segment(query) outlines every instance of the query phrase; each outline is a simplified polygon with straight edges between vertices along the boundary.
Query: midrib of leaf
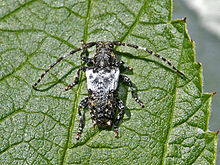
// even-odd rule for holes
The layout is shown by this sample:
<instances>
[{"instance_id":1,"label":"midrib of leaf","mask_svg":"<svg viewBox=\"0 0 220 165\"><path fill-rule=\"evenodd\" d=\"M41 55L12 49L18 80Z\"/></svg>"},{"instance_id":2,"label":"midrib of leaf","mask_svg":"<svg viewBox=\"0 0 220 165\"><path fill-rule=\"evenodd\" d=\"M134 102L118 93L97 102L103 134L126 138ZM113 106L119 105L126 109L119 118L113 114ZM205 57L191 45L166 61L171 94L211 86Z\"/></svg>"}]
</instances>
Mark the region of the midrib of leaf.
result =
<instances>
[{"instance_id":1,"label":"midrib of leaf","mask_svg":"<svg viewBox=\"0 0 220 165\"><path fill-rule=\"evenodd\" d=\"M74 100L72 100L73 105L72 110L70 121L70 123L67 129L68 131L66 143L64 146L64 151L62 154L61 160L61 164L65 164L67 160L66 159L67 154L69 149L71 149L70 146L71 138L74 136L71 136L72 132L72 129L75 123L76 114L78 113L77 110L78 104L80 100L79 99L80 94L82 89L82 83L81 83L75 88L76 92ZM172 129L175 128L175 124L173 128L172 125L174 110L175 106L176 108L176 103L175 103L178 90L178 75L176 75L173 84L175 85L172 94L173 95L172 106L170 114L169 127L167 134L163 148L162 163L163 164L165 164L166 160L167 151L168 143ZM139 19L141 15L144 8L146 7L147 1L144 1L144 3L141 7L134 21L128 29L124 34L119 40L121 41L125 40L128 35L131 34L136 25L139 23ZM90 19L90 12L92 8L92 0L89 0L88 8L87 13L85 19L85 23L83 37L82 37L86 43L88 36L88 30ZM73 48L76 48L67 41L63 40L63 39L53 35L48 34L45 30L40 30L30 29L31 32L32 31L40 31L46 34L47 35L44 39L48 37L49 36L64 43L69 46ZM13 13L19 10L23 7L27 6L27 4L31 4L31 3L36 1L37 0L33 0L28 2L20 7L14 10L10 13L4 16L5 19ZM27 65L30 58L28 56L26 62L21 64L18 68L15 68L16 70L17 71L21 69L26 63ZM182 43L181 55L179 59L178 60L178 64L177 68L179 68L180 63L183 53L182 54L183 49L183 45ZM10 32L24 32L29 29L25 29L27 30L17 30L13 31L9 30L4 30ZM194 161L195 162L204 151L206 149L207 145L203 148L203 150L202 151ZM83 73L83 77L81 73L80 80L85 76ZM52 163L46 158L45 160L49 163ZM16 72L12 72L9 76L14 74ZM41 155L38 151L34 151L40 155ZM30 98L33 95L31 94L29 98ZM185 36L182 40L184 41ZM8 77L4 77L3 79L7 78ZM87 144L86 142L82 145ZM20 110L16 112L21 112ZM29 99L28 100L27 102L29 102ZM157 24L159 23L154 23ZM193 116L194 112L192 115ZM184 123L186 122L185 120ZM18 144L13 144L16 145Z\"/></svg>"},{"instance_id":2,"label":"midrib of leaf","mask_svg":"<svg viewBox=\"0 0 220 165\"><path fill-rule=\"evenodd\" d=\"M88 8L85 20L85 25L83 37L84 42L86 42L88 37L88 27L90 20L90 14L91 10L92 6L91 8L92 4L92 0L88 0Z\"/></svg>"},{"instance_id":3,"label":"midrib of leaf","mask_svg":"<svg viewBox=\"0 0 220 165\"><path fill-rule=\"evenodd\" d=\"M76 115L78 112L78 108L77 110L78 106L79 98L82 86L82 83L80 83L77 88L74 101L73 103L74 103L71 116L70 125L68 129L67 140L66 144L64 148L64 152L61 162L61 164L65 164L66 161L67 151L69 147L71 141L72 135L71 137L72 132L73 131L71 131L75 123L74 120L75 122ZM91 6L92 0L89 0L88 3L88 8L85 20L85 24L83 36L83 41L85 42L87 41L88 33L88 27L90 19L90 12L92 7ZM81 81L83 76L81 73L79 80L80 81Z\"/></svg>"}]
</instances>

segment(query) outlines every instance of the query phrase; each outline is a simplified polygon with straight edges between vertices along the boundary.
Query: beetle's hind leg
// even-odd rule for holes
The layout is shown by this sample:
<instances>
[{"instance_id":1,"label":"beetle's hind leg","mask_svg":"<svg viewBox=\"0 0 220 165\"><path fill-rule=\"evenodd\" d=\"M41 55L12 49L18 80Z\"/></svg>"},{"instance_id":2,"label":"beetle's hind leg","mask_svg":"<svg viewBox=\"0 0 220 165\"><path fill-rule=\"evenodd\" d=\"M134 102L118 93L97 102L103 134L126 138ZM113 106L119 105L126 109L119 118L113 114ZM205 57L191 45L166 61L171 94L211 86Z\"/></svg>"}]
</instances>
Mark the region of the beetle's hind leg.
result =
<instances>
[{"instance_id":1,"label":"beetle's hind leg","mask_svg":"<svg viewBox=\"0 0 220 165\"><path fill-rule=\"evenodd\" d=\"M122 100L118 99L117 100L117 106L120 111L118 114L116 119L114 123L114 127L115 137L118 138L118 128L119 122L122 118L124 114L124 110L125 108L123 103Z\"/></svg>"},{"instance_id":2,"label":"beetle's hind leg","mask_svg":"<svg viewBox=\"0 0 220 165\"><path fill-rule=\"evenodd\" d=\"M79 128L76 139L79 140L80 136L81 135L83 130L83 126L84 122L83 121L83 117L81 112L81 108L85 108L88 104L88 97L87 97L81 101L78 108L79 118L80 116L79 124Z\"/></svg>"}]
</instances>

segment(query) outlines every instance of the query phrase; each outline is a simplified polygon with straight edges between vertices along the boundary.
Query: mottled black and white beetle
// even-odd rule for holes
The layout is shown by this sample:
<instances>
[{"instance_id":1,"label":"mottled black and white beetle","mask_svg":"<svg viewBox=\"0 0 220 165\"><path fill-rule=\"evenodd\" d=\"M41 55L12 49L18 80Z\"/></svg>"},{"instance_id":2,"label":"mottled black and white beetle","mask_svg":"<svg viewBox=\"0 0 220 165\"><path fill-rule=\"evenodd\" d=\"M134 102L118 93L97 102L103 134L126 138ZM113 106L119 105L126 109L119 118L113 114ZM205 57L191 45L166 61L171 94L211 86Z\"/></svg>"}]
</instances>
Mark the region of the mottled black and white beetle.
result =
<instances>
[{"instance_id":1,"label":"mottled black and white beetle","mask_svg":"<svg viewBox=\"0 0 220 165\"><path fill-rule=\"evenodd\" d=\"M168 61L164 58L148 49L131 44L127 44L119 41L107 41L105 42L101 41L97 42L93 42L86 44L82 40L82 47L74 50L67 54L61 57L44 72L38 80L33 86L34 89L48 71L63 59L68 56L82 50L81 57L82 61L86 62L86 63L92 65L88 67L83 66L77 71L77 75L73 83L68 85L68 87L64 90L68 90L78 83L79 83L79 79L80 71L84 71L86 73L87 81L88 97L87 97L81 101L78 108L78 112L80 117L79 122L79 130L76 139L79 139L83 129L83 123L84 125L81 109L89 105L91 117L95 127L96 125L100 128L104 128L108 127L111 128L113 124L116 137L118 137L118 127L120 119L123 117L124 111L124 107L123 103L117 96L117 91L118 83L119 79L129 84L131 90L132 96L135 100L141 107L145 107L144 106L143 102L139 100L134 91L133 85L131 81L128 77L124 75L120 75L120 67L129 70L133 68L124 66L124 61L117 61L114 52L114 46L126 46L146 51L151 54L161 59L169 65L171 68L182 76L184 76L184 74L178 70ZM96 44L96 52L92 59L83 55L86 54L88 48L95 46ZM116 118L115 117L117 107L120 110Z\"/></svg>"}]
</instances>

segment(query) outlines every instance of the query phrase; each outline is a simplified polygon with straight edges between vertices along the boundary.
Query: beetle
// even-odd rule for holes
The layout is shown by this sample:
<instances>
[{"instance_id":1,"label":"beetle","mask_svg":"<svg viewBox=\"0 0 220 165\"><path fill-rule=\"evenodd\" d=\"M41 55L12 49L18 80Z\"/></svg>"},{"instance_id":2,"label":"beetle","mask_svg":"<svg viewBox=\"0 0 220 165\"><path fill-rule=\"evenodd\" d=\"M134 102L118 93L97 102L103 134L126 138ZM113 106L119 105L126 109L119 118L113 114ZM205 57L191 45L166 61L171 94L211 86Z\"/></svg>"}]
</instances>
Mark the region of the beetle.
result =
<instances>
[{"instance_id":1,"label":"beetle","mask_svg":"<svg viewBox=\"0 0 220 165\"><path fill-rule=\"evenodd\" d=\"M63 59L79 51L83 51L80 56L82 61L89 65L87 66L83 66L77 71L77 75L73 83L68 85L65 89L66 91L70 89L74 86L79 83L80 70L86 73L87 82L88 96L81 101L78 107L79 119L79 129L76 137L77 141L82 133L84 123L82 115L81 109L89 105L90 114L95 128L96 124L99 128L110 128L114 126L115 137L118 138L118 128L119 122L122 118L124 114L125 107L122 100L118 99L118 91L117 93L118 83L119 79L127 83L131 90L132 96L135 100L144 109L144 103L136 96L134 87L132 82L128 76L123 75L119 74L121 69L132 70L133 68L125 66L123 61L117 61L114 51L114 46L124 46L131 47L137 49L146 51L151 54L162 60L166 63L176 72L182 76L185 75L177 69L167 60L156 53L146 48L138 46L133 44L129 44L119 41L105 41L91 42L86 44L82 40L82 47L71 51L71 52L61 57L46 70L32 87L36 89L38 84L51 68L52 68ZM92 47L96 45L96 52L92 59L86 56L87 49ZM118 108L120 113L118 113L116 119L115 116Z\"/></svg>"}]
</instances>

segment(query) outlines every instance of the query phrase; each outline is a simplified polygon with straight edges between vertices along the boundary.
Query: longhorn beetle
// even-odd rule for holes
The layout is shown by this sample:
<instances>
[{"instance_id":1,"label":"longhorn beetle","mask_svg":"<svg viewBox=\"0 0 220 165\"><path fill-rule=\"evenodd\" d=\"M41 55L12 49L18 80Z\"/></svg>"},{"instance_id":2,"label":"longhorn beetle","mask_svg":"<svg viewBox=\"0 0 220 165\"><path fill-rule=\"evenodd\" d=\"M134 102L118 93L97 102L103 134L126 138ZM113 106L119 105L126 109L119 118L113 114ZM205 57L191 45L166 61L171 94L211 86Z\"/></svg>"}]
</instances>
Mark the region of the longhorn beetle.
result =
<instances>
[{"instance_id":1,"label":"longhorn beetle","mask_svg":"<svg viewBox=\"0 0 220 165\"><path fill-rule=\"evenodd\" d=\"M143 109L144 105L143 102L136 96L132 81L131 82L130 78L124 75L120 75L120 69L132 70L133 68L125 66L123 61L117 61L114 52L114 46L124 46L131 47L137 49L146 51L151 54L162 60L166 63L176 72L182 76L184 76L184 74L174 67L169 61L152 51L146 48L131 44L127 44L123 42L117 41L105 41L107 42L100 41L96 42L92 42L85 44L82 40L82 47L71 51L70 53L65 55L61 57L46 70L37 81L33 86L34 89L42 79L51 68L52 68L63 59L77 52L82 50L81 56L81 60L90 65L89 67L83 66L77 71L77 75L73 83L68 85L65 89L66 91L74 86L79 83L80 70L86 73L87 82L88 96L81 101L78 108L79 118L79 128L76 139L78 140L82 132L84 123L81 111L81 109L89 105L90 114L95 128L96 124L99 128L111 128L113 124L114 128L115 136L118 137L118 127L120 119L123 117L124 111L124 105L122 101L117 96L117 91L118 83L119 79L127 83L131 90L132 96L135 100ZM96 45L96 52L92 59L87 56L86 57L87 49ZM120 110L116 118L115 117L117 107Z\"/></svg>"}]
</instances>

